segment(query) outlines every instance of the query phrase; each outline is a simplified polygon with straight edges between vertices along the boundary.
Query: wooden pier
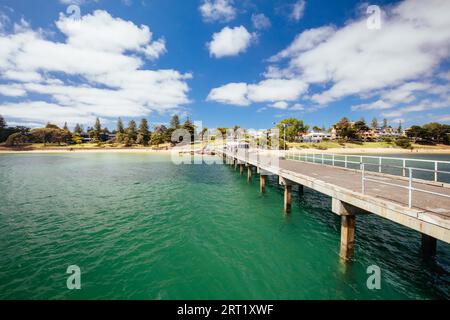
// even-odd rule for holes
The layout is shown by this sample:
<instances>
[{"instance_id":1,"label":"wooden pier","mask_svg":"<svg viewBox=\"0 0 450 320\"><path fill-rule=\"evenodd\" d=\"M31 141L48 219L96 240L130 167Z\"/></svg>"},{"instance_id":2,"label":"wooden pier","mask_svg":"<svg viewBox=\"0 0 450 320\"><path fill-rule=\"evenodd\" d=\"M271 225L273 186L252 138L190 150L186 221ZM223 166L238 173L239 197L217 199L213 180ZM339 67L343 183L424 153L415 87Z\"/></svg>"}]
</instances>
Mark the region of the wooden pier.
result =
<instances>
[{"instance_id":1,"label":"wooden pier","mask_svg":"<svg viewBox=\"0 0 450 320\"><path fill-rule=\"evenodd\" d=\"M244 176L244 166L248 167L248 180L252 181L252 167L256 167L256 171L260 177L260 192L266 192L266 176L276 174L279 178L279 184L284 187L284 210L287 215L291 212L292 192L294 186L298 186L299 194L303 193L304 186L333 198L331 211L341 217L341 232L340 255L344 260L352 259L355 236L356 216L360 214L375 214L382 217L422 233L422 250L425 255L433 255L436 251L436 239L448 243L450 242L450 188L448 184L414 179L409 180L395 175L377 173L320 164L277 158L277 165L270 164L267 154L247 151L243 153L216 150L217 154L223 157L226 163L241 167L240 173Z\"/></svg>"}]
</instances>

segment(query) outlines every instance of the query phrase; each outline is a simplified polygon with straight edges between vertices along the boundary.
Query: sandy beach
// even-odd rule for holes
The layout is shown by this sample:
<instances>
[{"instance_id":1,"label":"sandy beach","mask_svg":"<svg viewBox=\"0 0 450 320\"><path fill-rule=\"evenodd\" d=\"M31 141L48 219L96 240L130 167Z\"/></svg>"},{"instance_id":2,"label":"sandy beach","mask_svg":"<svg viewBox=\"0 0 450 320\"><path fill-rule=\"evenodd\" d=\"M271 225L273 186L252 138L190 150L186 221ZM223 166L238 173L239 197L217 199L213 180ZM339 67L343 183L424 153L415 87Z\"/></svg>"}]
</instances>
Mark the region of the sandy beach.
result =
<instances>
[{"instance_id":1,"label":"sandy beach","mask_svg":"<svg viewBox=\"0 0 450 320\"><path fill-rule=\"evenodd\" d=\"M170 153L172 150L157 150L149 148L122 148L112 149L114 148L106 149L72 149L72 150L65 148L58 149L54 148L47 149L23 150L16 150L0 149L0 154L33 154L46 153L44 154L53 153L150 153L161 154Z\"/></svg>"}]
</instances>

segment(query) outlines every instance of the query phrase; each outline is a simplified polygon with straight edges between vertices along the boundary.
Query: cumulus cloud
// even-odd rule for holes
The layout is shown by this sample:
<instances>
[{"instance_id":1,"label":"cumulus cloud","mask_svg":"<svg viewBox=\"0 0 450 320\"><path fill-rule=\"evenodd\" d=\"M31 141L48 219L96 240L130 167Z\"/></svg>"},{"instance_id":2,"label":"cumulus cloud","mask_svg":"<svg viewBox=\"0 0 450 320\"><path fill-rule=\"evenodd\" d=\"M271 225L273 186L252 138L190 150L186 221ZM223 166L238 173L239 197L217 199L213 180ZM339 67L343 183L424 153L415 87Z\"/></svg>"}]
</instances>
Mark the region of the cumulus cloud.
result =
<instances>
[{"instance_id":1,"label":"cumulus cloud","mask_svg":"<svg viewBox=\"0 0 450 320\"><path fill-rule=\"evenodd\" d=\"M295 38L289 46L267 59L268 64L263 75L267 79L298 81L309 87L311 95L302 97L302 103L314 104L318 107L324 107L331 103L350 97L359 98L361 102L353 107L353 111L372 110L383 110L388 114L393 109L421 105L420 101L435 102L438 107L446 104L445 92L450 78L448 72L442 70L444 64L450 57L450 21L447 14L450 10L450 2L445 0L406 0L394 5L383 7L383 22L380 30L369 30L367 26L367 18L365 14L348 22L341 27L328 25L302 31ZM281 97L278 101L290 101Z\"/></svg>"},{"instance_id":2,"label":"cumulus cloud","mask_svg":"<svg viewBox=\"0 0 450 320\"><path fill-rule=\"evenodd\" d=\"M320 103L327 103L349 95L362 93L400 84L406 81L415 79L428 73L436 67L442 59L448 56L450 45L450 21L443 12L450 10L450 2L443 0L433 0L427 3L417 0L407 0L389 10L389 14L385 16L382 29L377 31L367 29L365 18L352 22L341 28L336 30L325 28L307 30L299 35L291 46L276 55L274 60L282 58L288 59L290 72L310 83L332 83L331 88L312 97L314 101ZM311 40L314 33L319 34L320 41Z\"/></svg>"},{"instance_id":3,"label":"cumulus cloud","mask_svg":"<svg viewBox=\"0 0 450 320\"><path fill-rule=\"evenodd\" d=\"M218 58L229 56L234 56L240 53L245 52L250 45L252 40L257 36L248 32L244 26L240 26L232 28L225 27L219 32L213 34L213 38L211 42L207 44L209 51L211 56Z\"/></svg>"},{"instance_id":4,"label":"cumulus cloud","mask_svg":"<svg viewBox=\"0 0 450 320\"><path fill-rule=\"evenodd\" d=\"M1 100L0 113L5 116L31 123L51 121L58 123L86 122L97 116L107 119L112 117L123 116L135 117L147 115L152 112L167 112L190 102L187 96L189 89L187 82L192 76L175 70L151 70L143 68L145 60L155 59L165 52L164 39L153 40L153 36L148 26L137 26L128 21L113 17L105 11L96 11L91 14L83 16L81 21L74 21L62 14L56 22L57 29L65 36L65 42L58 42L46 39L42 32L35 31L25 25L9 35L0 35L0 79L8 83L0 87L0 95L8 97L21 97L25 101L11 103Z\"/></svg>"},{"instance_id":5,"label":"cumulus cloud","mask_svg":"<svg viewBox=\"0 0 450 320\"><path fill-rule=\"evenodd\" d=\"M284 110L288 108L289 106L289 104L287 102L283 101L280 101L276 102L270 105L270 107L278 109L280 109Z\"/></svg>"},{"instance_id":6,"label":"cumulus cloud","mask_svg":"<svg viewBox=\"0 0 450 320\"><path fill-rule=\"evenodd\" d=\"M246 83L229 83L229 84L213 89L209 94L207 98L208 101L213 101L240 106L248 106L251 102L247 99L248 87Z\"/></svg>"},{"instance_id":7,"label":"cumulus cloud","mask_svg":"<svg viewBox=\"0 0 450 320\"><path fill-rule=\"evenodd\" d=\"M236 11L233 5L233 0L204 0L199 8L199 9L204 21L209 22L221 21L222 22L228 22L234 19L236 15Z\"/></svg>"},{"instance_id":8,"label":"cumulus cloud","mask_svg":"<svg viewBox=\"0 0 450 320\"><path fill-rule=\"evenodd\" d=\"M247 106L254 102L267 102L292 101L297 99L307 90L308 86L303 81L284 79L267 79L256 84L236 83L232 83L216 88L212 89L207 98L208 101L214 101L222 103L243 106Z\"/></svg>"},{"instance_id":9,"label":"cumulus cloud","mask_svg":"<svg viewBox=\"0 0 450 320\"><path fill-rule=\"evenodd\" d=\"M251 19L252 19L252 23L255 29L261 30L270 28L271 27L271 23L270 19L266 17L263 13L259 13L261 14L252 14Z\"/></svg>"}]
</instances>

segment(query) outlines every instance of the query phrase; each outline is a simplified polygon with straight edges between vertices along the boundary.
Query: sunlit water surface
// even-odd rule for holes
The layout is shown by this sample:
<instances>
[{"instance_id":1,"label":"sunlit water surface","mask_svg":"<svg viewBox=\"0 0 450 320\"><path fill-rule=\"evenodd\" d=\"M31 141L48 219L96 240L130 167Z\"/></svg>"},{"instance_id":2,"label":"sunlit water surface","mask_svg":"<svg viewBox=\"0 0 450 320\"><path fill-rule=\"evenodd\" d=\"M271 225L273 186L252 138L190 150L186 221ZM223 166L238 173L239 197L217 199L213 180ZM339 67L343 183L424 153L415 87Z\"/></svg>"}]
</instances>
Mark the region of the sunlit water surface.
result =
<instances>
[{"instance_id":1,"label":"sunlit water surface","mask_svg":"<svg viewBox=\"0 0 450 320\"><path fill-rule=\"evenodd\" d=\"M450 248L439 241L436 259L424 260L420 253L420 237L418 233L373 215L357 217L355 260L344 267L339 260L340 219L330 211L331 199L306 188L303 197L294 196L292 215L286 217L283 213L283 194L275 178L271 179L265 195L259 194L259 176L250 184L231 167L223 165L174 165L166 155L133 154L98 154L21 155L0 155L0 299L311 299L430 299L450 297ZM81 290L68 290L66 269L70 264L81 267ZM378 265L381 271L381 290L367 289L367 267Z\"/></svg>"}]
</instances>

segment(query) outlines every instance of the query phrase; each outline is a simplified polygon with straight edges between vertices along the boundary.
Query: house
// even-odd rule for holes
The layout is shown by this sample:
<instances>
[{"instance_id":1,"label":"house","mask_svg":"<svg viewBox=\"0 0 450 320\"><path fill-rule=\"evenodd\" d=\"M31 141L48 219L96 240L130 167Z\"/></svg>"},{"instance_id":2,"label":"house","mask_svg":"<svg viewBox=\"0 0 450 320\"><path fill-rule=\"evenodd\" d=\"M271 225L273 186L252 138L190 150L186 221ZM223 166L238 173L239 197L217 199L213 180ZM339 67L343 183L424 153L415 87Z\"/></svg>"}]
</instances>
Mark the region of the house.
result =
<instances>
[{"instance_id":1,"label":"house","mask_svg":"<svg viewBox=\"0 0 450 320\"><path fill-rule=\"evenodd\" d=\"M332 138L332 134L331 133L323 132L312 132L303 136L303 142L309 142L314 143L319 142L324 140L322 139L330 139Z\"/></svg>"}]
</instances>

